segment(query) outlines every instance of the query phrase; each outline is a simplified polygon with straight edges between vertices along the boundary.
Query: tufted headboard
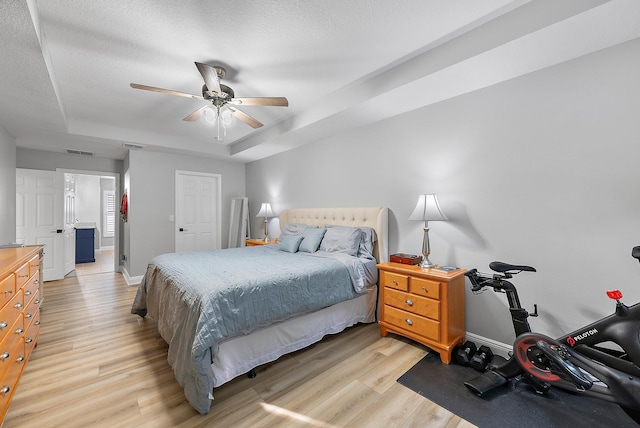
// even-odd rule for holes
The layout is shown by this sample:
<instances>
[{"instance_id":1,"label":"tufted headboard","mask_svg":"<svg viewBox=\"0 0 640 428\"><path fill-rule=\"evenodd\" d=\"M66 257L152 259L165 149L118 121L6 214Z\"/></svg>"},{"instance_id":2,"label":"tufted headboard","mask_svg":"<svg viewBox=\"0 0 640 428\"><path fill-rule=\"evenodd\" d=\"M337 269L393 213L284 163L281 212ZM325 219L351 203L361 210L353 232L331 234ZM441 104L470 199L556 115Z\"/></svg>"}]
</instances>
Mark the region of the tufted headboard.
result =
<instances>
[{"instance_id":1,"label":"tufted headboard","mask_svg":"<svg viewBox=\"0 0 640 428\"><path fill-rule=\"evenodd\" d=\"M374 255L379 263L388 261L388 208L384 207L352 207L350 208L311 208L289 209L282 211L279 217L281 230L287 224L298 223L321 227L327 224L334 225L357 227L362 226L370 227L374 229L377 236L377 240L374 249Z\"/></svg>"}]
</instances>

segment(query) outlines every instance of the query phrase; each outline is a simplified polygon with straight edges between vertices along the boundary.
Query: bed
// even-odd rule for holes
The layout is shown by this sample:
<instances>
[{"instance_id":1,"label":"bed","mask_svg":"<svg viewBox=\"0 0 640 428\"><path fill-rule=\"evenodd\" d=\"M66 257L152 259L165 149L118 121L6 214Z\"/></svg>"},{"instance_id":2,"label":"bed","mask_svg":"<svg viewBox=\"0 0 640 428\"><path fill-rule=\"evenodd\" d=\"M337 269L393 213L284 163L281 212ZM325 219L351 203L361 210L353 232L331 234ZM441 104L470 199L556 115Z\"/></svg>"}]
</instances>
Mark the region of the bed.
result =
<instances>
[{"instance_id":1,"label":"bed","mask_svg":"<svg viewBox=\"0 0 640 428\"><path fill-rule=\"evenodd\" d=\"M388 209L383 207L359 208L314 208L285 210L279 216L281 232L278 244L199 252L166 254L156 257L150 262L132 306L132 313L158 321L158 332L169 345L168 360L190 404L201 414L209 413L214 389L236 377L251 372L254 368L319 341L326 335L338 333L357 323L368 323L376 321L377 283L376 263L388 260Z\"/></svg>"}]
</instances>

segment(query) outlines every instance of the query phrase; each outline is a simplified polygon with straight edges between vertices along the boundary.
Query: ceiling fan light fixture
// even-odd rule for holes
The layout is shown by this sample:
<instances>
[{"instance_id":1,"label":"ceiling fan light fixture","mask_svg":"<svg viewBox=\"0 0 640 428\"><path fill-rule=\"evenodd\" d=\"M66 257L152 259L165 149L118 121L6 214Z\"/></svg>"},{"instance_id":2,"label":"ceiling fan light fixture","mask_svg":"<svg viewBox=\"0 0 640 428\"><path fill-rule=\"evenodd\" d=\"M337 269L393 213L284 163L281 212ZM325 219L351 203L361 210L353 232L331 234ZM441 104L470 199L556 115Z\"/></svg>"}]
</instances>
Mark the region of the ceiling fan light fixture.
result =
<instances>
[{"instance_id":1,"label":"ceiling fan light fixture","mask_svg":"<svg viewBox=\"0 0 640 428\"><path fill-rule=\"evenodd\" d=\"M202 111L202 119L207 125L214 126L218 117L218 112L216 108L208 107Z\"/></svg>"},{"instance_id":2,"label":"ceiling fan light fixture","mask_svg":"<svg viewBox=\"0 0 640 428\"><path fill-rule=\"evenodd\" d=\"M232 126L235 121L235 117L232 111L226 107L220 110L220 118L224 127Z\"/></svg>"}]
</instances>

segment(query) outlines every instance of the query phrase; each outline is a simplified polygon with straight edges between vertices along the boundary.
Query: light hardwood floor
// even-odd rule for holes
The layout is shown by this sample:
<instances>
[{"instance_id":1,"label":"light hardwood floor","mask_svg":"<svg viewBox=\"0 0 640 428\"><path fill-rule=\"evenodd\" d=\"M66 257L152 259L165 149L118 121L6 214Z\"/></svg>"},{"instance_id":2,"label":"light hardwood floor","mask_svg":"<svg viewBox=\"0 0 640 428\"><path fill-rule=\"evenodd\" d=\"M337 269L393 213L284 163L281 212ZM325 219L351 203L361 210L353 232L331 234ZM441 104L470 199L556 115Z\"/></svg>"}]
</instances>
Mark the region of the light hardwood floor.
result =
<instances>
[{"instance_id":1,"label":"light hardwood floor","mask_svg":"<svg viewBox=\"0 0 640 428\"><path fill-rule=\"evenodd\" d=\"M136 287L127 285L119 273L111 272L67 278L45 284L45 298L41 316L42 327L37 346L25 370L4 423L4 428L23 427L259 427L468 427L472 425L396 382L397 378L426 354L427 348L394 335L381 338L376 324L355 326L340 334L327 337L322 342L257 369L257 377L253 379L242 376L216 389L211 411L208 415L200 415L187 403L167 361L167 346L157 333L155 322L129 314Z\"/></svg>"}]
</instances>

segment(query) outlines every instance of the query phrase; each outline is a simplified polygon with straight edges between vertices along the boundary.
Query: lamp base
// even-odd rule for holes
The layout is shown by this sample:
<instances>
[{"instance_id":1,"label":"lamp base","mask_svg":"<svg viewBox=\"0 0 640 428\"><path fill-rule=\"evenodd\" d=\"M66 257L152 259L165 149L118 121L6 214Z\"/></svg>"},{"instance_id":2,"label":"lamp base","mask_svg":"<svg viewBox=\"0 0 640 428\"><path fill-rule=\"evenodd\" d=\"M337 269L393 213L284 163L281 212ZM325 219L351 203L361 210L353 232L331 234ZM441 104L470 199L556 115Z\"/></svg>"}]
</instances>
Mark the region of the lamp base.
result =
<instances>
[{"instance_id":1,"label":"lamp base","mask_svg":"<svg viewBox=\"0 0 640 428\"><path fill-rule=\"evenodd\" d=\"M420 263L420 267L424 269L427 269L435 267L436 265L429 260L428 257L429 256L423 256L423 261Z\"/></svg>"}]
</instances>

